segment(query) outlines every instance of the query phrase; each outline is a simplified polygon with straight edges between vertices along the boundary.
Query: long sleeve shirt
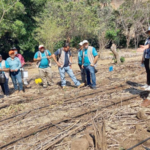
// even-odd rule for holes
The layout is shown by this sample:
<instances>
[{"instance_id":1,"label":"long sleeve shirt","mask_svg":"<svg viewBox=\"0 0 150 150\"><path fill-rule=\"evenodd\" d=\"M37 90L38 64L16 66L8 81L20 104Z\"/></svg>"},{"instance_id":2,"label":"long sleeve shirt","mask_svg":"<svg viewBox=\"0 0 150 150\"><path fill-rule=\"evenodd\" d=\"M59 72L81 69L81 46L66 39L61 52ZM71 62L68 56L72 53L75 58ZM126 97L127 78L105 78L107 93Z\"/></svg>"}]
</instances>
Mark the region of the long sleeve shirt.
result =
<instances>
[{"instance_id":1,"label":"long sleeve shirt","mask_svg":"<svg viewBox=\"0 0 150 150\"><path fill-rule=\"evenodd\" d=\"M10 56L7 60L8 63L10 67L10 70L17 70L15 69L19 70L21 67L22 66L20 61L18 57L15 57L13 60Z\"/></svg>"},{"instance_id":2,"label":"long sleeve shirt","mask_svg":"<svg viewBox=\"0 0 150 150\"><path fill-rule=\"evenodd\" d=\"M25 62L24 58L21 54L17 54L16 57L18 57L21 63L22 67L24 66Z\"/></svg>"}]
</instances>

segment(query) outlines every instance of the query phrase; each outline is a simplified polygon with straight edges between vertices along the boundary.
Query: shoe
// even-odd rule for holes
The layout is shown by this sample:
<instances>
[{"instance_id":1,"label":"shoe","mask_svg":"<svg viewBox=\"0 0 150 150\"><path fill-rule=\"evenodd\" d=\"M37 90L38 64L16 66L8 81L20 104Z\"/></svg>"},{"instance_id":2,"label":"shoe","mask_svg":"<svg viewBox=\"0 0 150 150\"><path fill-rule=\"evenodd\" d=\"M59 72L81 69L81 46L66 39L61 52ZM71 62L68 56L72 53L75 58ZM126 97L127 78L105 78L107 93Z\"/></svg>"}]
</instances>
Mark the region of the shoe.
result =
<instances>
[{"instance_id":1,"label":"shoe","mask_svg":"<svg viewBox=\"0 0 150 150\"><path fill-rule=\"evenodd\" d=\"M19 93L18 89L17 91L16 91L12 94L15 95Z\"/></svg>"},{"instance_id":2,"label":"shoe","mask_svg":"<svg viewBox=\"0 0 150 150\"><path fill-rule=\"evenodd\" d=\"M65 89L66 87L67 86L62 86L62 89Z\"/></svg>"},{"instance_id":3,"label":"shoe","mask_svg":"<svg viewBox=\"0 0 150 150\"><path fill-rule=\"evenodd\" d=\"M145 87L145 91L150 91L150 87L149 85L146 89Z\"/></svg>"},{"instance_id":4,"label":"shoe","mask_svg":"<svg viewBox=\"0 0 150 150\"><path fill-rule=\"evenodd\" d=\"M24 92L22 91L20 91L19 94L24 94Z\"/></svg>"},{"instance_id":5,"label":"shoe","mask_svg":"<svg viewBox=\"0 0 150 150\"><path fill-rule=\"evenodd\" d=\"M80 88L82 87L85 86L85 83L82 83L77 87Z\"/></svg>"},{"instance_id":6,"label":"shoe","mask_svg":"<svg viewBox=\"0 0 150 150\"><path fill-rule=\"evenodd\" d=\"M96 90L98 88L94 87L91 87L91 89Z\"/></svg>"},{"instance_id":7,"label":"shoe","mask_svg":"<svg viewBox=\"0 0 150 150\"><path fill-rule=\"evenodd\" d=\"M145 89L146 88L148 88L148 85L147 84L143 86L140 86Z\"/></svg>"},{"instance_id":8,"label":"shoe","mask_svg":"<svg viewBox=\"0 0 150 150\"><path fill-rule=\"evenodd\" d=\"M43 88L47 88L47 85L43 85Z\"/></svg>"}]
</instances>

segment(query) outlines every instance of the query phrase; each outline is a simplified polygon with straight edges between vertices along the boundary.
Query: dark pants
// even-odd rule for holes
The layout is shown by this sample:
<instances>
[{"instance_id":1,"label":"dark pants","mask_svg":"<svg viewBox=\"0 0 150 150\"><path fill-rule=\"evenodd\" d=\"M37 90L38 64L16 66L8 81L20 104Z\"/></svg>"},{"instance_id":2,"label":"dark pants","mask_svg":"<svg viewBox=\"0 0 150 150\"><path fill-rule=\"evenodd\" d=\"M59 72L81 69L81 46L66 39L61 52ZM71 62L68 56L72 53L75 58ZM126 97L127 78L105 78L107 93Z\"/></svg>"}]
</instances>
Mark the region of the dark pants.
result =
<instances>
[{"instance_id":1,"label":"dark pants","mask_svg":"<svg viewBox=\"0 0 150 150\"><path fill-rule=\"evenodd\" d=\"M78 64L79 67L81 71L81 76L82 82L86 84L86 79L85 78L86 74L84 69L82 69L82 65Z\"/></svg>"},{"instance_id":2,"label":"dark pants","mask_svg":"<svg viewBox=\"0 0 150 150\"><path fill-rule=\"evenodd\" d=\"M144 63L147 74L147 84L150 85L150 59L145 59Z\"/></svg>"},{"instance_id":3,"label":"dark pants","mask_svg":"<svg viewBox=\"0 0 150 150\"><path fill-rule=\"evenodd\" d=\"M87 85L88 85L94 88L95 86L96 88L96 78L95 71L95 67L88 65L90 66L84 66L85 71L87 76ZM92 84L91 82L92 79Z\"/></svg>"},{"instance_id":4,"label":"dark pants","mask_svg":"<svg viewBox=\"0 0 150 150\"><path fill-rule=\"evenodd\" d=\"M5 83L0 83L2 90L4 94L5 95L9 95L9 88L8 84L8 80L7 77Z\"/></svg>"}]
</instances>

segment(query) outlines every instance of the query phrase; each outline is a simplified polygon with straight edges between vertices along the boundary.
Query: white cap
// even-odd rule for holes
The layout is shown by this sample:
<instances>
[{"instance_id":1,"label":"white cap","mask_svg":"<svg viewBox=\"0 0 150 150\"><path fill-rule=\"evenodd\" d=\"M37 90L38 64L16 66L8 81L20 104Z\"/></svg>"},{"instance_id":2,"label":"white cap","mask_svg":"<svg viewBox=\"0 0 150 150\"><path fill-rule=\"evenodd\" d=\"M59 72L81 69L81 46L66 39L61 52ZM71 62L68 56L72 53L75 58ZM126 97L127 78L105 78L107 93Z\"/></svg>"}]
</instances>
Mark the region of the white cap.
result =
<instances>
[{"instance_id":1,"label":"white cap","mask_svg":"<svg viewBox=\"0 0 150 150\"><path fill-rule=\"evenodd\" d=\"M87 40L84 40L82 43L84 44L89 43Z\"/></svg>"},{"instance_id":2,"label":"white cap","mask_svg":"<svg viewBox=\"0 0 150 150\"><path fill-rule=\"evenodd\" d=\"M44 45L39 45L39 49L44 48Z\"/></svg>"},{"instance_id":3,"label":"white cap","mask_svg":"<svg viewBox=\"0 0 150 150\"><path fill-rule=\"evenodd\" d=\"M83 44L83 42L80 42L79 45L82 46Z\"/></svg>"}]
</instances>

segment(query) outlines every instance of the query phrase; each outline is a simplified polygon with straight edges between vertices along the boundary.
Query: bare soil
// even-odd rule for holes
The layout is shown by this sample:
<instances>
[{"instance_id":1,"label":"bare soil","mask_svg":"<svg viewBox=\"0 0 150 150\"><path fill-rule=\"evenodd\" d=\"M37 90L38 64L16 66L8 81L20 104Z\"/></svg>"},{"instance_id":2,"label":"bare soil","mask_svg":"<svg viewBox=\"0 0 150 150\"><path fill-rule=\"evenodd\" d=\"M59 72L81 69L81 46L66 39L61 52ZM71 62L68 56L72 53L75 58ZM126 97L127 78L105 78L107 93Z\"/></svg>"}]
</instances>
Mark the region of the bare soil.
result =
<instances>
[{"instance_id":1,"label":"bare soil","mask_svg":"<svg viewBox=\"0 0 150 150\"><path fill-rule=\"evenodd\" d=\"M146 138L150 137L150 133L147 131L150 126L149 108L141 107L141 103L148 97L149 92L143 90L140 86L146 82L145 69L141 67L140 62L142 54L137 54L137 56L126 58L126 62L119 65L113 64L111 59L99 60L97 65L98 73L96 74L97 80L97 89L93 90L88 87L84 87L80 89L76 88L70 78L66 74L67 85L67 89L63 90L59 85L60 79L56 65L52 65L54 86L50 86L46 89L43 89L40 85L36 85L34 81L38 76L38 70L34 66L25 68L29 71L29 82L32 87L26 90L25 94L21 95L11 96L8 98L0 98L0 149L17 150L44 150L48 149L53 150L119 150L128 149ZM77 79L81 80L80 71L76 62L76 57L74 60L73 69ZM135 148L135 150L144 150L146 146L147 148L150 147L150 140ZM114 66L114 72L109 72L109 66ZM104 55L108 56L110 52L109 52ZM12 88L12 83L9 84Z\"/></svg>"}]
</instances>

